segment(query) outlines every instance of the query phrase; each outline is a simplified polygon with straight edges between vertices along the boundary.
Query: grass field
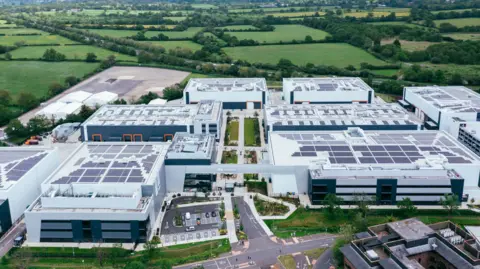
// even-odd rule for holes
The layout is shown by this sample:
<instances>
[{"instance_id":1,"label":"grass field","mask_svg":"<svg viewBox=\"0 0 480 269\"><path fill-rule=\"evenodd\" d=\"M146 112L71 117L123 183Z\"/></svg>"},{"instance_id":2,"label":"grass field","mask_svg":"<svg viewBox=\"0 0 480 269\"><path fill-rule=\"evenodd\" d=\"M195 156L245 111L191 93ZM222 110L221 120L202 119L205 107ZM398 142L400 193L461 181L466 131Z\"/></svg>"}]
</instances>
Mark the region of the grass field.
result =
<instances>
[{"instance_id":1,"label":"grass field","mask_svg":"<svg viewBox=\"0 0 480 269\"><path fill-rule=\"evenodd\" d=\"M170 17L164 17L164 19L168 19L173 21L178 22L185 20L188 17L180 16L172 16Z\"/></svg>"},{"instance_id":2,"label":"grass field","mask_svg":"<svg viewBox=\"0 0 480 269\"><path fill-rule=\"evenodd\" d=\"M256 138L256 136L261 134L255 132L255 124L258 124L258 119L256 118L245 118L244 121L244 140L245 146L261 146L257 143Z\"/></svg>"},{"instance_id":3,"label":"grass field","mask_svg":"<svg viewBox=\"0 0 480 269\"><path fill-rule=\"evenodd\" d=\"M252 63L258 62L276 64L281 58L290 59L294 64L303 65L309 63L325 65L333 65L339 67L345 67L349 65L359 67L361 62L365 62L374 65L383 65L385 63L367 52L348 44L340 43L326 43L324 44L309 44L287 45L273 45L249 47L240 47L224 48L227 54L236 59L241 59L246 60Z\"/></svg>"},{"instance_id":4,"label":"grass field","mask_svg":"<svg viewBox=\"0 0 480 269\"><path fill-rule=\"evenodd\" d=\"M238 156L236 150L233 150L229 151L224 151L223 150L221 163L224 164L237 164L238 162Z\"/></svg>"},{"instance_id":5,"label":"grass field","mask_svg":"<svg viewBox=\"0 0 480 269\"><path fill-rule=\"evenodd\" d=\"M61 36L53 35L36 35L34 36L4 36L0 37L0 45L13 45L17 42L21 42L21 41L25 42L25 44L33 45L48 44L77 44L77 42L68 39Z\"/></svg>"},{"instance_id":6,"label":"grass field","mask_svg":"<svg viewBox=\"0 0 480 269\"><path fill-rule=\"evenodd\" d=\"M314 16L316 12L312 11L305 11L301 12L288 12L270 13L265 14L267 15L271 15L277 17L301 17L310 16ZM318 12L320 16L325 15L325 12Z\"/></svg>"},{"instance_id":7,"label":"grass field","mask_svg":"<svg viewBox=\"0 0 480 269\"><path fill-rule=\"evenodd\" d=\"M370 72L377 75L392 76L398 73L399 70L395 69L386 69L382 70L371 70Z\"/></svg>"},{"instance_id":8,"label":"grass field","mask_svg":"<svg viewBox=\"0 0 480 269\"><path fill-rule=\"evenodd\" d=\"M36 59L40 59L43 55L46 50L52 48L61 53L65 55L67 59L80 60L85 60L86 54L91 52L96 54L98 60L106 59L109 55L114 55L118 61L131 61L136 62L137 58L132 56L116 53L112 51L92 46L84 45L76 45L74 46L30 46L22 47L10 52L14 59L19 58Z\"/></svg>"},{"instance_id":9,"label":"grass field","mask_svg":"<svg viewBox=\"0 0 480 269\"><path fill-rule=\"evenodd\" d=\"M480 18L459 18L455 19L437 20L434 20L435 23L437 27L442 23L449 23L458 27L471 26L476 26L480 25Z\"/></svg>"},{"instance_id":10,"label":"grass field","mask_svg":"<svg viewBox=\"0 0 480 269\"><path fill-rule=\"evenodd\" d=\"M424 50L431 45L436 44L440 44L435 42L421 41L415 41L399 40L401 45L402 49L409 51L417 51ZM396 40L394 39L386 39L381 41L382 46L383 45L387 44L391 44Z\"/></svg>"},{"instance_id":11,"label":"grass field","mask_svg":"<svg viewBox=\"0 0 480 269\"><path fill-rule=\"evenodd\" d=\"M218 7L214 5L210 4L191 4L192 8L197 9L218 9Z\"/></svg>"},{"instance_id":12,"label":"grass field","mask_svg":"<svg viewBox=\"0 0 480 269\"><path fill-rule=\"evenodd\" d=\"M239 135L239 122L235 120L236 121L231 120L227 126L227 130L229 133L229 140L232 141L238 141Z\"/></svg>"},{"instance_id":13,"label":"grass field","mask_svg":"<svg viewBox=\"0 0 480 269\"><path fill-rule=\"evenodd\" d=\"M232 25L228 26L220 27L215 27L218 29L222 29L237 30L241 30L256 29L256 27L251 25Z\"/></svg>"},{"instance_id":14,"label":"grass field","mask_svg":"<svg viewBox=\"0 0 480 269\"><path fill-rule=\"evenodd\" d=\"M367 17L369 13L368 11L360 11L358 12L348 12L350 13L345 12L343 16L347 16L359 18ZM387 11L376 11L372 12L374 17L388 16L391 12ZM396 17L406 17L410 15L410 12L408 11L401 11L399 12L395 12Z\"/></svg>"},{"instance_id":15,"label":"grass field","mask_svg":"<svg viewBox=\"0 0 480 269\"><path fill-rule=\"evenodd\" d=\"M8 36L22 34L34 34L32 33L39 34L48 35L50 34L36 29L28 28L9 29L4 29L0 28L0 34ZM0 39L5 37L1 36Z\"/></svg>"},{"instance_id":16,"label":"grass field","mask_svg":"<svg viewBox=\"0 0 480 269\"><path fill-rule=\"evenodd\" d=\"M49 85L53 82L58 82L63 84L65 78L72 75L78 77L83 77L84 75L93 71L98 67L98 63L70 62L58 62L54 63L35 61L0 61L0 88L10 91L14 97L16 95L21 91L28 91L39 97L45 96L48 90Z\"/></svg>"},{"instance_id":17,"label":"grass field","mask_svg":"<svg viewBox=\"0 0 480 269\"><path fill-rule=\"evenodd\" d=\"M195 43L191 41L146 41L144 42L148 43L164 47L168 52L169 49L173 49L178 47L191 49L193 51L199 50L203 47L199 44Z\"/></svg>"},{"instance_id":18,"label":"grass field","mask_svg":"<svg viewBox=\"0 0 480 269\"><path fill-rule=\"evenodd\" d=\"M296 232L296 236L300 236L324 232L337 233L342 225L352 223L351 211L345 209L343 214L333 219L327 217L323 210L307 210L299 207L296 211L285 220L266 220L265 222L276 236L283 238L291 237L291 232ZM459 211L460 212L449 217L445 210L419 210L415 216L427 224L450 220L459 225L480 225L480 219L477 213L465 210ZM372 210L367 217L369 227L370 226L388 222L392 218L402 219L399 210Z\"/></svg>"},{"instance_id":19,"label":"grass field","mask_svg":"<svg viewBox=\"0 0 480 269\"><path fill-rule=\"evenodd\" d=\"M233 32L228 34L235 36L240 40L245 39L252 39L262 43L274 43L282 41L287 42L294 40L303 41L308 34L315 40L322 40L329 34L323 31L311 28L301 25L275 25L275 30L270 32Z\"/></svg>"},{"instance_id":20,"label":"grass field","mask_svg":"<svg viewBox=\"0 0 480 269\"><path fill-rule=\"evenodd\" d=\"M203 28L201 27L192 27L184 31L147 31L145 34L146 37L151 37L156 36L162 33L171 38L191 38L198 32ZM88 31L102 35L107 36L117 37L118 38L131 36L135 35L139 32L135 30L120 30L98 29L89 29Z\"/></svg>"},{"instance_id":21,"label":"grass field","mask_svg":"<svg viewBox=\"0 0 480 269\"><path fill-rule=\"evenodd\" d=\"M470 11L473 9L456 9L452 10L443 10L435 11L431 11L432 14L435 14L443 12L459 12Z\"/></svg>"},{"instance_id":22,"label":"grass field","mask_svg":"<svg viewBox=\"0 0 480 269\"><path fill-rule=\"evenodd\" d=\"M480 40L480 33L454 33L450 34L443 34L443 36L451 37L452 38L458 40L472 40L476 41Z\"/></svg>"},{"instance_id":23,"label":"grass field","mask_svg":"<svg viewBox=\"0 0 480 269\"><path fill-rule=\"evenodd\" d=\"M283 255L278 257L279 260L282 264L285 269L295 269L297 268L297 264L295 260L292 255Z\"/></svg>"}]
</instances>

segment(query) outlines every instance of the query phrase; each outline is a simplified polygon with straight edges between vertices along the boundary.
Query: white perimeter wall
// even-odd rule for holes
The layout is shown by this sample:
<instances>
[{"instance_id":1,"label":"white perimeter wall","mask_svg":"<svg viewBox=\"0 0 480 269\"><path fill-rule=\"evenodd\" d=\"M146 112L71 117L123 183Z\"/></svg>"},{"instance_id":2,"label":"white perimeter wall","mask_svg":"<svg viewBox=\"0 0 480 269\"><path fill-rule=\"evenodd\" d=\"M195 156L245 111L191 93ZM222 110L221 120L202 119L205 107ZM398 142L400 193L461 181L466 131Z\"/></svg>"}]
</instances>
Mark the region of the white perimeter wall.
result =
<instances>
[{"instance_id":1,"label":"white perimeter wall","mask_svg":"<svg viewBox=\"0 0 480 269\"><path fill-rule=\"evenodd\" d=\"M24 212L27 208L41 193L41 183L57 168L60 163L60 157L58 153L58 149L55 149L41 160L38 164L24 175L15 185L11 186L8 190L0 191L0 198L9 200L10 211L12 222L15 222Z\"/></svg>"},{"instance_id":2,"label":"white perimeter wall","mask_svg":"<svg viewBox=\"0 0 480 269\"><path fill-rule=\"evenodd\" d=\"M294 91L294 102L302 101L305 102L353 102L357 101L362 102L368 102L369 91ZM284 99L288 100L291 98L288 96ZM372 102L374 97L372 92Z\"/></svg>"},{"instance_id":3,"label":"white perimeter wall","mask_svg":"<svg viewBox=\"0 0 480 269\"><path fill-rule=\"evenodd\" d=\"M202 100L213 100L225 102L240 102L255 101L262 102L262 91L243 91L235 92L237 91L215 92L198 92L189 92L189 102L199 102ZM268 95L266 94L266 100Z\"/></svg>"}]
</instances>

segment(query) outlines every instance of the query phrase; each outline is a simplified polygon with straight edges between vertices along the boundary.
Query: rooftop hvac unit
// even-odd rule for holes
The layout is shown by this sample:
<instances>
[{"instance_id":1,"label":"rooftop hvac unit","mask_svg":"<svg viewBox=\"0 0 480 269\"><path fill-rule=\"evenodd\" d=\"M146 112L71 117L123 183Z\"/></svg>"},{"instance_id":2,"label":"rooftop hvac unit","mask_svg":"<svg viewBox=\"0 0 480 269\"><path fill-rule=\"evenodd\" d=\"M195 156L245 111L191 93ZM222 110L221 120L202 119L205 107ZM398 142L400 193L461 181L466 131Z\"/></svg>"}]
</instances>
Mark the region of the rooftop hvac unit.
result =
<instances>
[{"instance_id":1,"label":"rooftop hvac unit","mask_svg":"<svg viewBox=\"0 0 480 269\"><path fill-rule=\"evenodd\" d=\"M373 260L378 260L379 258L378 254L373 250L370 250L366 251L366 254L370 260L375 261Z\"/></svg>"},{"instance_id":2,"label":"rooftop hvac unit","mask_svg":"<svg viewBox=\"0 0 480 269\"><path fill-rule=\"evenodd\" d=\"M458 236L454 236L449 239L450 243L455 244L453 245L457 245L463 243L463 238L461 236L457 235Z\"/></svg>"}]
</instances>

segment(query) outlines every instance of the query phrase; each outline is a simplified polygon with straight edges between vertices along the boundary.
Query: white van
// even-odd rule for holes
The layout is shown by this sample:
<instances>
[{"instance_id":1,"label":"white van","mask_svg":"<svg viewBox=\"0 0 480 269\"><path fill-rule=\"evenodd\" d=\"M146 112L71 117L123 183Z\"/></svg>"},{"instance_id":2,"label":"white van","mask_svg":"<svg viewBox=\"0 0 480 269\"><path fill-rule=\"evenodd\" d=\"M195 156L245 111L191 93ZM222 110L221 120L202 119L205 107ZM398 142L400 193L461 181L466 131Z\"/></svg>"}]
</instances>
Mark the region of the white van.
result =
<instances>
[{"instance_id":1,"label":"white van","mask_svg":"<svg viewBox=\"0 0 480 269\"><path fill-rule=\"evenodd\" d=\"M190 220L191 216L189 212L186 212L185 217L187 220Z\"/></svg>"}]
</instances>

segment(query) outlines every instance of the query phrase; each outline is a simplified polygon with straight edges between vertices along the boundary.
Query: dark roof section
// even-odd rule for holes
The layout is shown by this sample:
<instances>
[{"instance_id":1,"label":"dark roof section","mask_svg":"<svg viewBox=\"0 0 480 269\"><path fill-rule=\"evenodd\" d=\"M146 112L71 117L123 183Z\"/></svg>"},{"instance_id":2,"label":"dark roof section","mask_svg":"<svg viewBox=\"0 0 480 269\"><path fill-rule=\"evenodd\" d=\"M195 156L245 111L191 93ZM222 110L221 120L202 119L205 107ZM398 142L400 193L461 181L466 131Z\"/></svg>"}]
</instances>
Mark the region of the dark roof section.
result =
<instances>
[{"instance_id":1,"label":"dark roof section","mask_svg":"<svg viewBox=\"0 0 480 269\"><path fill-rule=\"evenodd\" d=\"M382 268L387 269L402 269L394 260L390 258L386 258L379 261L379 265L380 264Z\"/></svg>"},{"instance_id":2,"label":"dark roof section","mask_svg":"<svg viewBox=\"0 0 480 269\"><path fill-rule=\"evenodd\" d=\"M349 261L354 265L356 269L370 269L372 268L350 245L345 245L344 247L340 248L340 250Z\"/></svg>"}]
</instances>

